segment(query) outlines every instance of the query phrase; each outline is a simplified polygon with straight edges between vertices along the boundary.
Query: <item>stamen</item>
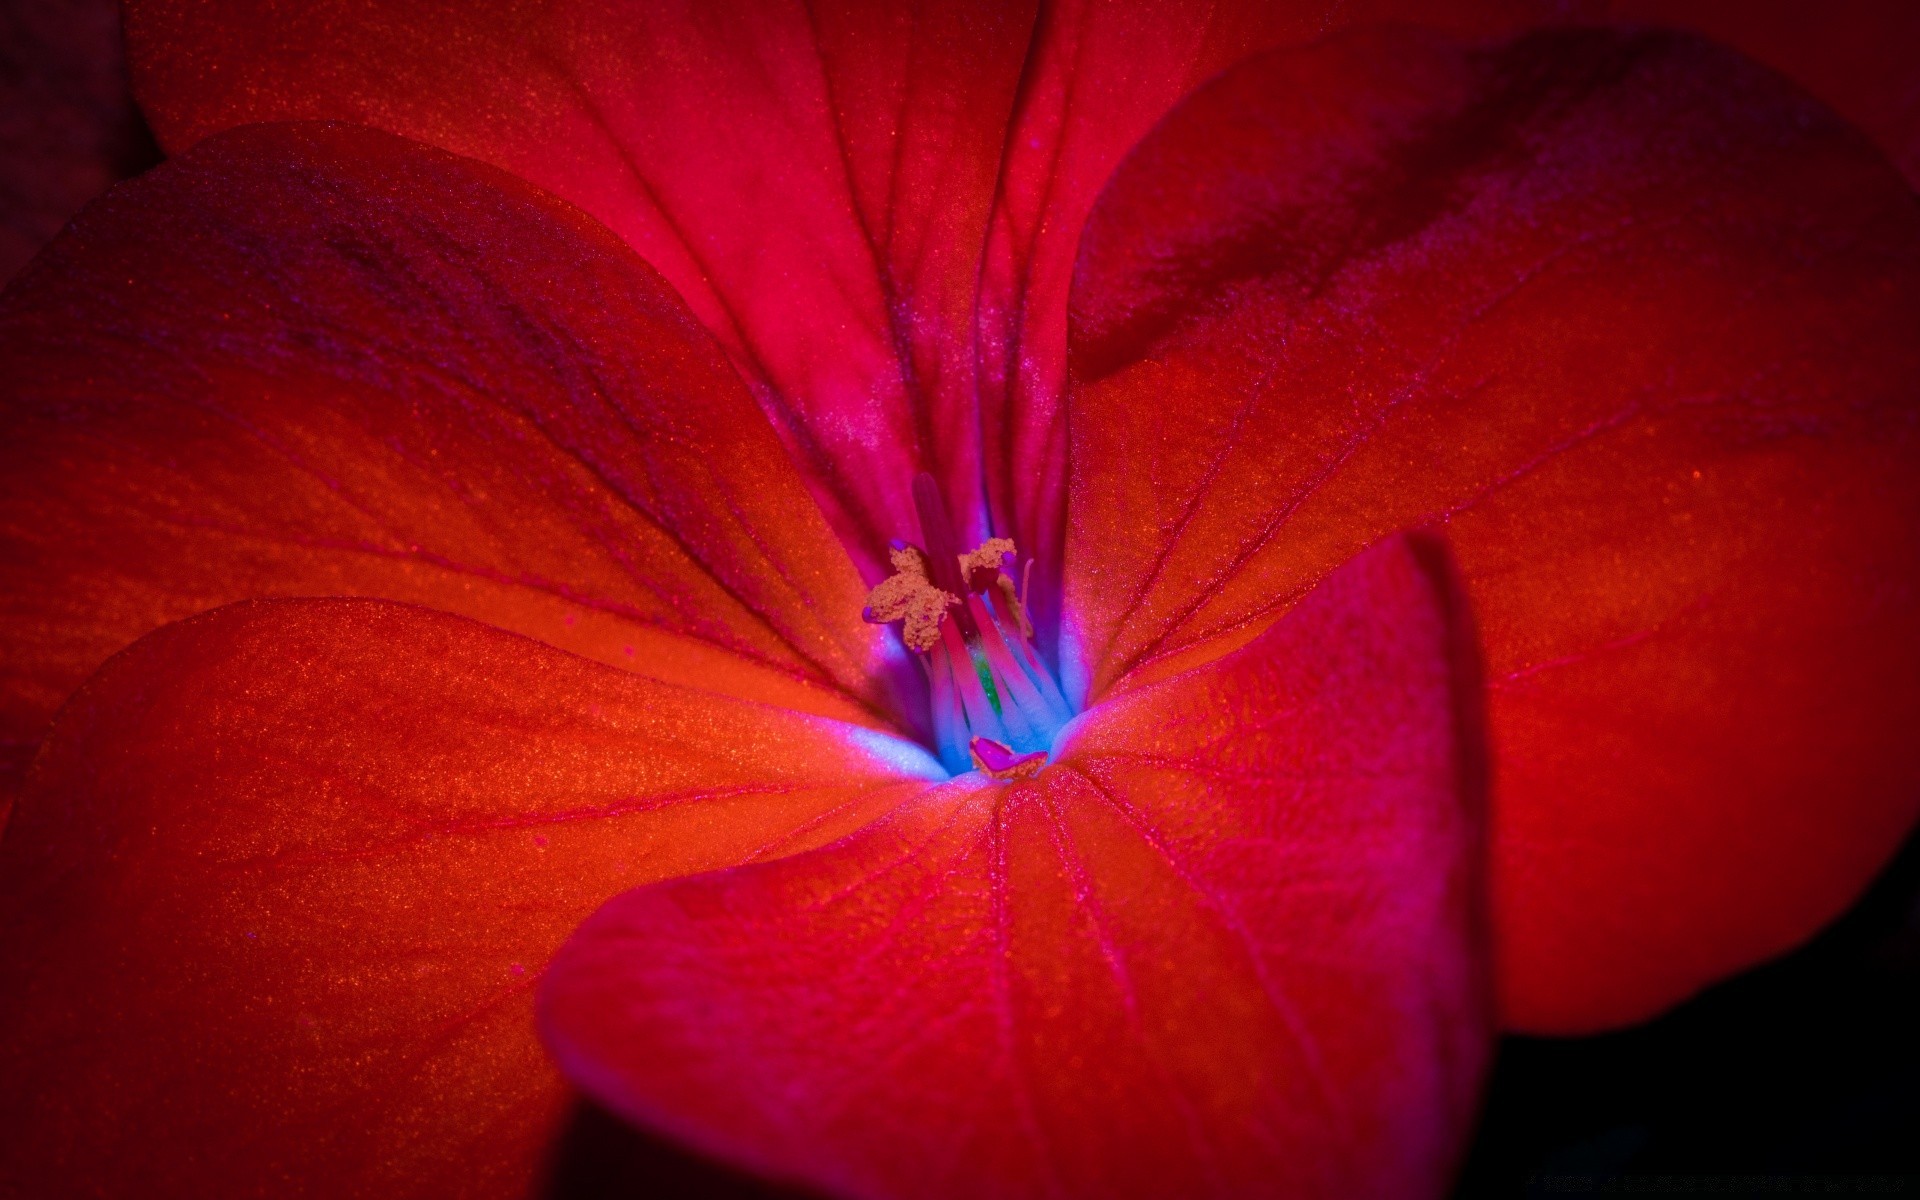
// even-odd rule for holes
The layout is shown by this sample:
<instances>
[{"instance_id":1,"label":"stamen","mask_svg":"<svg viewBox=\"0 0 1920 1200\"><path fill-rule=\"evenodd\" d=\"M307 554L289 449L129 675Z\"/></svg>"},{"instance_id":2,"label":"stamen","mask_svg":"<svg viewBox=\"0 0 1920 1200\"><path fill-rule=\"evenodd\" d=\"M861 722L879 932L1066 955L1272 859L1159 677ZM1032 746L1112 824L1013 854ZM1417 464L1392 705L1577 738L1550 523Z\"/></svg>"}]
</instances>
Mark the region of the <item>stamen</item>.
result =
<instances>
[{"instance_id":1,"label":"stamen","mask_svg":"<svg viewBox=\"0 0 1920 1200\"><path fill-rule=\"evenodd\" d=\"M1027 624L1023 612L1016 611L1014 615L1019 616L1022 636L1016 637L1002 624L998 627L1005 640L1029 675L1038 686L1049 709L1059 715L1059 723L1063 724L1072 716L1072 710L1055 680L1038 655L1031 642L1031 626ZM1001 621L996 604L989 604L989 610L997 622Z\"/></svg>"},{"instance_id":2,"label":"stamen","mask_svg":"<svg viewBox=\"0 0 1920 1200\"><path fill-rule=\"evenodd\" d=\"M1019 627L1023 636L1031 639L1035 630L1026 614L1025 607L1010 578L1003 574L995 582L1004 603ZM1026 574L1030 576L1031 559L1026 565Z\"/></svg>"},{"instance_id":3,"label":"stamen","mask_svg":"<svg viewBox=\"0 0 1920 1200\"><path fill-rule=\"evenodd\" d=\"M1022 664L1018 662L1008 646L1001 628L979 596L969 596L968 604L982 633L982 646L993 669L1007 684L1016 713L1033 726L1045 726L1053 716L1044 698Z\"/></svg>"},{"instance_id":4,"label":"stamen","mask_svg":"<svg viewBox=\"0 0 1920 1200\"><path fill-rule=\"evenodd\" d=\"M980 590L984 580L979 573L988 571L994 574L983 578L995 578L998 574L1006 556L1015 554L1015 545L1010 538L990 538L974 550L958 557L962 573L966 577L970 590Z\"/></svg>"},{"instance_id":5,"label":"stamen","mask_svg":"<svg viewBox=\"0 0 1920 1200\"><path fill-rule=\"evenodd\" d=\"M954 622L941 622L942 646L953 674L968 727L977 731L995 729L1000 723L998 709L988 699L978 668Z\"/></svg>"},{"instance_id":6,"label":"stamen","mask_svg":"<svg viewBox=\"0 0 1920 1200\"><path fill-rule=\"evenodd\" d=\"M1032 643L1033 629L1006 564L1018 556L1012 540L992 537L970 551L960 554L936 482L924 472L914 479L912 489L926 550L897 543L890 557L896 573L871 590L863 617L877 623L901 621L904 644L922 654L929 681L935 739L941 758L951 771L964 771L971 765L997 778L1024 778L1043 766L1054 735L1074 714ZM983 759L981 745L997 748Z\"/></svg>"},{"instance_id":7,"label":"stamen","mask_svg":"<svg viewBox=\"0 0 1920 1200\"><path fill-rule=\"evenodd\" d=\"M936 748L943 763L951 770L956 769L955 764L966 761L967 731L963 720L959 720L960 706L950 662L945 655L923 656L923 662L927 663L930 677L932 710L934 718Z\"/></svg>"},{"instance_id":8,"label":"stamen","mask_svg":"<svg viewBox=\"0 0 1920 1200\"><path fill-rule=\"evenodd\" d=\"M929 580L925 562L918 549L902 545L891 550L890 558L896 573L870 591L862 616L871 623L905 622L901 638L910 648L925 652L939 641L939 629L946 609L960 603L959 597L934 586Z\"/></svg>"}]
</instances>

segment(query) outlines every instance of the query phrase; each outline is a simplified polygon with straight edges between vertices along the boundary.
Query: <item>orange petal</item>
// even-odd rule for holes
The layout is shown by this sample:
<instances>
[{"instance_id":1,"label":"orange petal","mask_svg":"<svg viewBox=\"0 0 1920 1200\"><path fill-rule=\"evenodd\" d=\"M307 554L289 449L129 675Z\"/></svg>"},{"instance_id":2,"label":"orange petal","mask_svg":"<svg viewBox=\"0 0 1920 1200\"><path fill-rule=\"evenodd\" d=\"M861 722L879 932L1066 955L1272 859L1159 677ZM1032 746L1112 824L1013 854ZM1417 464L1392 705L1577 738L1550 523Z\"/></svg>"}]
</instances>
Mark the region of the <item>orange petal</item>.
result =
<instances>
[{"instance_id":1,"label":"orange petal","mask_svg":"<svg viewBox=\"0 0 1920 1200\"><path fill-rule=\"evenodd\" d=\"M94 205L10 290L0 313L6 396L0 428L0 738L32 747L54 709L106 656L163 623L242 598L361 594L416 602L478 618L594 658L719 691L879 724L895 709L878 680L882 637L859 620L863 584L727 361L656 274L593 220L499 170L385 135L345 126L257 126L217 138Z\"/></svg>"},{"instance_id":2,"label":"orange petal","mask_svg":"<svg viewBox=\"0 0 1920 1200\"><path fill-rule=\"evenodd\" d=\"M532 989L555 947L606 897L642 882L801 850L831 840L927 786L902 772L932 765L917 749L859 728L661 684L456 617L376 600L311 600L244 603L165 628L118 656L66 706L0 845L0 1110L0 1189L25 1195L374 1196L516 1195L531 1188L569 1098L533 1034Z\"/></svg>"},{"instance_id":3,"label":"orange petal","mask_svg":"<svg viewBox=\"0 0 1920 1200\"><path fill-rule=\"evenodd\" d=\"M1346 37L1241 66L1175 112L1118 172L1088 227L1078 276L1069 597L1095 696L1240 645L1355 549L1397 527L1444 523L1487 641L1495 767L1494 868L1505 1016L1522 1029L1579 1031L1637 1019L1804 937L1846 905L1892 850L1920 804L1911 732L1920 718L1920 338L1920 221L1909 188L1854 132L1770 74L1700 41L1664 36L1567 32L1470 53L1414 35Z\"/></svg>"},{"instance_id":4,"label":"orange petal","mask_svg":"<svg viewBox=\"0 0 1920 1200\"><path fill-rule=\"evenodd\" d=\"M1088 712L1055 761L1029 782L992 785L976 774L926 792L845 840L795 858L636 889L602 908L562 950L542 987L542 1027L568 1075L627 1118L754 1170L851 1197L1433 1196L1443 1194L1472 1119L1490 1028L1479 928L1480 744L1470 646L1425 559L1396 539L1337 573L1250 647L1207 667Z\"/></svg>"}]
</instances>

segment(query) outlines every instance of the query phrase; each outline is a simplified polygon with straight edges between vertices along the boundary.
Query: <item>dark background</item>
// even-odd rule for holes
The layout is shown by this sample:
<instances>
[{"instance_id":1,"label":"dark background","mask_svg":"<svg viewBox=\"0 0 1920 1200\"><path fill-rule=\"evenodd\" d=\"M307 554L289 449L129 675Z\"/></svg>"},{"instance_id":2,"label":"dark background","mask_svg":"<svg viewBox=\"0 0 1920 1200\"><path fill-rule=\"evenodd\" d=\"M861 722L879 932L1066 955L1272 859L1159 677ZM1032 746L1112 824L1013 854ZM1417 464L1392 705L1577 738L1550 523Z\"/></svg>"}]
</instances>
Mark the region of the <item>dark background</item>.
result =
<instances>
[{"instance_id":1,"label":"dark background","mask_svg":"<svg viewBox=\"0 0 1920 1200\"><path fill-rule=\"evenodd\" d=\"M1899 1187L1897 1194L1920 1196L1920 835L1915 835L1852 911L1795 953L1721 984L1651 1023L1618 1033L1581 1039L1507 1038L1501 1046L1479 1131L1457 1192L1459 1197L1576 1194L1583 1176L1597 1194L1742 1195L1871 1194L1875 1188ZM1715 1180L1727 1175L1767 1176L1758 1180Z\"/></svg>"},{"instance_id":2,"label":"dark background","mask_svg":"<svg viewBox=\"0 0 1920 1200\"><path fill-rule=\"evenodd\" d=\"M1624 1194L1713 1196L1920 1194L1920 834L1916 834L1855 908L1800 950L1711 989L1653 1022L1622 1032L1580 1039L1507 1038L1499 1048L1478 1133L1455 1198ZM553 1200L602 1200L641 1196L723 1198L797 1197L804 1193L771 1189L628 1130L603 1112L583 1107L561 1149L552 1177Z\"/></svg>"}]
</instances>

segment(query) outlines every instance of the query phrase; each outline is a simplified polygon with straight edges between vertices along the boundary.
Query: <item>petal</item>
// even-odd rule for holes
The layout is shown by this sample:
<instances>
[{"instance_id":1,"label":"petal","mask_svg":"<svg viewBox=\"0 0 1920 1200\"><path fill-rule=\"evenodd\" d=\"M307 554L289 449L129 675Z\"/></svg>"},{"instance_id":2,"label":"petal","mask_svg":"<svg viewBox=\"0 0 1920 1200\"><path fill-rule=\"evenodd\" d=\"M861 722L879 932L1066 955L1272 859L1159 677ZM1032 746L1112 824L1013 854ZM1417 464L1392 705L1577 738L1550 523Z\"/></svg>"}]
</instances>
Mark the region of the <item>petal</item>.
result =
<instances>
[{"instance_id":1,"label":"petal","mask_svg":"<svg viewBox=\"0 0 1920 1200\"><path fill-rule=\"evenodd\" d=\"M57 704L111 653L165 622L246 597L359 594L417 602L474 617L607 662L747 697L878 723L891 702L875 680L883 641L860 621L862 583L727 362L653 271L591 219L495 169L353 126L273 126L234 131L129 185L90 209L0 300L0 597L0 738L31 747Z\"/></svg>"},{"instance_id":2,"label":"petal","mask_svg":"<svg viewBox=\"0 0 1920 1200\"><path fill-rule=\"evenodd\" d=\"M982 275L979 323L983 456L996 527L1037 552L1040 596L1057 595L1066 499L1067 308L1074 261L1086 217L1105 183L1131 147L1192 89L1222 70L1266 48L1304 44L1352 24L1408 19L1464 31L1498 30L1538 18L1547 0L1242 0L1195 4L1179 0L1065 0L1044 7L1009 137ZM1058 615L1044 604L1038 616L1050 626Z\"/></svg>"},{"instance_id":3,"label":"petal","mask_svg":"<svg viewBox=\"0 0 1920 1200\"><path fill-rule=\"evenodd\" d=\"M59 4L10 4L0 11L0 282L4 282L57 233L68 218L115 181L150 165L155 155L130 95L122 52L118 6L113 0L64 0Z\"/></svg>"},{"instance_id":4,"label":"petal","mask_svg":"<svg viewBox=\"0 0 1920 1200\"><path fill-rule=\"evenodd\" d=\"M887 538L916 534L908 483L918 468L937 473L969 539L993 529L1016 538L1050 576L1059 564L1064 313L1072 257L1085 211L1123 152L1192 85L1260 47L1311 39L1347 17L1348 1L1035 5L1032 0L631 5L585 0L538 6L389 0L265 5L233 0L132 0L127 31L139 92L164 145L177 151L216 131L251 121L317 118L359 121L492 162L567 198L604 221L659 268L727 347L808 476L825 510L876 580L884 575ZM1532 11L1522 0L1464 0L1436 19L1477 27ZM1397 0L1361 12L1366 19L1423 5ZM976 369L976 308L985 339Z\"/></svg>"},{"instance_id":5,"label":"petal","mask_svg":"<svg viewBox=\"0 0 1920 1200\"><path fill-rule=\"evenodd\" d=\"M220 129L250 121L316 117L356 120L492 162L567 198L603 220L661 270L720 339L757 392L836 525L881 578L888 538L916 536L909 486L916 469L936 471L955 513L981 534L971 322L981 243L1002 141L1033 19L1033 1L941 0L908 8L889 3L617 4L592 0L538 6L407 0L266 5L215 0L134 5L127 25L138 85L163 144L179 150Z\"/></svg>"},{"instance_id":6,"label":"petal","mask_svg":"<svg viewBox=\"0 0 1920 1200\"><path fill-rule=\"evenodd\" d=\"M1906 0L1847 0L1811 5L1791 0L1608 0L1605 11L1613 18L1699 30L1788 75L1870 135L1913 185L1920 185L1920 73L1912 65L1920 59L1920 9Z\"/></svg>"},{"instance_id":7,"label":"petal","mask_svg":"<svg viewBox=\"0 0 1920 1200\"><path fill-rule=\"evenodd\" d=\"M936 472L972 537L987 523L1038 558L1037 617L1053 628L1064 515L1065 306L1081 227L1097 193L1125 152L1198 82L1262 49L1304 43L1346 26L1403 19L1476 34L1612 14L1698 25L1794 75L1912 160L1915 114L1908 49L1920 35L1903 0L1854 0L1844 12L1759 0L1237 0L1201 5L1163 0L913 4L620 6L589 0L522 10L503 4L380 1L264 5L226 0L129 0L129 41L144 104L172 149L245 121L321 117L365 122L493 162L570 199L605 221L656 264L729 348L871 579L884 576L883 541L915 532L906 480L920 467Z\"/></svg>"},{"instance_id":8,"label":"petal","mask_svg":"<svg viewBox=\"0 0 1920 1200\"><path fill-rule=\"evenodd\" d=\"M924 793L847 839L799 857L637 889L607 904L563 948L541 988L541 1026L567 1075L627 1118L765 1174L856 1197L1144 1196L1271 1193L1339 1197L1440 1195L1469 1126L1490 1035L1478 947L1478 738L1470 647L1424 553L1396 539L1336 574L1257 642L1225 660L1093 710L1034 781L1002 786L972 775Z\"/></svg>"},{"instance_id":9,"label":"petal","mask_svg":"<svg viewBox=\"0 0 1920 1200\"><path fill-rule=\"evenodd\" d=\"M799 850L828 841L924 787L895 766L929 762L904 744L847 725L657 683L453 616L376 600L295 600L244 603L165 628L115 658L65 709L0 844L0 1069L0 1189L24 1195L509 1195L527 1190L569 1101L533 1034L532 988L552 950L600 901L633 884Z\"/></svg>"},{"instance_id":10,"label":"petal","mask_svg":"<svg viewBox=\"0 0 1920 1200\"><path fill-rule=\"evenodd\" d=\"M1768 74L1708 45L1672 36L1565 32L1471 53L1411 34L1350 37L1247 64L1189 100L1123 166L1089 224L1075 286L1074 496L1067 568L1076 642L1096 696L1240 645L1342 559L1388 530L1438 521L1456 550L1487 645L1496 772L1493 853L1505 1017L1521 1029L1575 1031L1636 1019L1805 936L1846 905L1896 845L1920 798L1910 735L1920 708L1920 498L1915 416L1920 360L1920 218L1903 183L1856 135Z\"/></svg>"}]
</instances>

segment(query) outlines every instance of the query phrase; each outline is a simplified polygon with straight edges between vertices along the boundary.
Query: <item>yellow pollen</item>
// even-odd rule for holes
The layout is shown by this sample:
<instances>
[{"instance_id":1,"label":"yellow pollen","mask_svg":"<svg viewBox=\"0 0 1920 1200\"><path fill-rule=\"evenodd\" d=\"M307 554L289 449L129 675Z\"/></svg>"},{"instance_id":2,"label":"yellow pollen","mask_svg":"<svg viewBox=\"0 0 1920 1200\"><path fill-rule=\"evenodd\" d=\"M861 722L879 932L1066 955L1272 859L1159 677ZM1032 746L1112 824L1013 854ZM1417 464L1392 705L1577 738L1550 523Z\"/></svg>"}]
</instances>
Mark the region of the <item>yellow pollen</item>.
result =
<instances>
[{"instance_id":1,"label":"yellow pollen","mask_svg":"<svg viewBox=\"0 0 1920 1200\"><path fill-rule=\"evenodd\" d=\"M990 538L971 551L958 557L963 579L968 579L972 571L978 569L1000 569L1006 556L1015 553L1015 543L1009 538Z\"/></svg>"},{"instance_id":2,"label":"yellow pollen","mask_svg":"<svg viewBox=\"0 0 1920 1200\"><path fill-rule=\"evenodd\" d=\"M890 549L890 560L896 572L905 572L915 574L922 578L927 578L927 571L925 563L919 550L911 546Z\"/></svg>"},{"instance_id":3,"label":"yellow pollen","mask_svg":"<svg viewBox=\"0 0 1920 1200\"><path fill-rule=\"evenodd\" d=\"M907 547L891 551L890 558L896 573L871 590L866 602L869 620L879 623L903 620L902 639L909 648L923 652L930 651L940 640L939 630L946 608L960 603L959 598L933 585L929 579L925 563L917 549Z\"/></svg>"}]
</instances>

